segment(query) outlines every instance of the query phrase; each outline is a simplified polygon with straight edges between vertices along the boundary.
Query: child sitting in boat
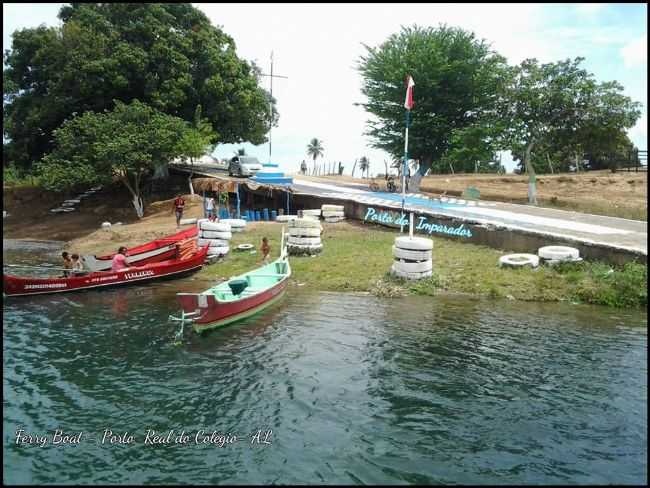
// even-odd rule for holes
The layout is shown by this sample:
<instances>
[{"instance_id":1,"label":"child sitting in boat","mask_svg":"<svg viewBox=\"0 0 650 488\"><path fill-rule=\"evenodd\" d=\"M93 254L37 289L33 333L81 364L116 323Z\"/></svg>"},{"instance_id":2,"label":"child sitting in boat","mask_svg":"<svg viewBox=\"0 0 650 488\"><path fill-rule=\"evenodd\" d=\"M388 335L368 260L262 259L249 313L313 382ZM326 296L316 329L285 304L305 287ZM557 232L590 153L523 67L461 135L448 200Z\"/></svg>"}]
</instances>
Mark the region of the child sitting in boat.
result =
<instances>
[{"instance_id":1,"label":"child sitting in boat","mask_svg":"<svg viewBox=\"0 0 650 488\"><path fill-rule=\"evenodd\" d=\"M67 270L68 269L72 269L73 265L72 261L69 256L69 252L65 251L63 253L62 251L63 264L63 268ZM63 273L63 277L67 277L71 274L70 273L69 271L64 271Z\"/></svg>"},{"instance_id":2,"label":"child sitting in boat","mask_svg":"<svg viewBox=\"0 0 650 488\"><path fill-rule=\"evenodd\" d=\"M114 256L112 260L112 264L111 271L115 272L124 269L128 268L129 266L126 260L127 252L127 247L121 246L118 251Z\"/></svg>"},{"instance_id":3,"label":"child sitting in boat","mask_svg":"<svg viewBox=\"0 0 650 488\"><path fill-rule=\"evenodd\" d=\"M72 270L74 275L81 275L86 274L84 269L83 264L80 259L79 255L75 253L71 255L72 261Z\"/></svg>"},{"instance_id":4,"label":"child sitting in boat","mask_svg":"<svg viewBox=\"0 0 650 488\"><path fill-rule=\"evenodd\" d=\"M269 256L271 249L267 239L267 237L263 237L262 240L262 244L260 250L262 254L262 258L265 263L268 263Z\"/></svg>"}]
</instances>

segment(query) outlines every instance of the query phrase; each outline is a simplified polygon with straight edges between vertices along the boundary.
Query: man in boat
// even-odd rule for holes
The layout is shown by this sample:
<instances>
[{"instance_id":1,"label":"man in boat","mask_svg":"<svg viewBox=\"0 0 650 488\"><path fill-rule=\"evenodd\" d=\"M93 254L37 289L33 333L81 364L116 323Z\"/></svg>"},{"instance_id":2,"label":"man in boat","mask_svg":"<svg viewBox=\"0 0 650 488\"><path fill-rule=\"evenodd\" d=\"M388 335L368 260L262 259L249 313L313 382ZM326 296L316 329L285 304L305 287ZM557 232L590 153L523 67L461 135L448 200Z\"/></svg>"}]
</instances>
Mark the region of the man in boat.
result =
<instances>
[{"instance_id":1,"label":"man in boat","mask_svg":"<svg viewBox=\"0 0 650 488\"><path fill-rule=\"evenodd\" d=\"M127 254L127 249L125 246L121 246L118 251L114 256L112 260L112 265L111 270L114 272L124 269L128 268L129 266L126 260Z\"/></svg>"},{"instance_id":2,"label":"man in boat","mask_svg":"<svg viewBox=\"0 0 650 488\"><path fill-rule=\"evenodd\" d=\"M68 252L63 250L62 254L63 262L63 268L66 269L70 269L70 271L73 267L73 264ZM63 273L63 277L67 277L71 274L70 273L69 271L64 271Z\"/></svg>"},{"instance_id":3,"label":"man in boat","mask_svg":"<svg viewBox=\"0 0 650 488\"><path fill-rule=\"evenodd\" d=\"M181 227L180 226L180 221L182 218L185 202L181 195L179 194L178 194L173 203L173 207L172 211L175 211L176 217L177 228Z\"/></svg>"}]
</instances>

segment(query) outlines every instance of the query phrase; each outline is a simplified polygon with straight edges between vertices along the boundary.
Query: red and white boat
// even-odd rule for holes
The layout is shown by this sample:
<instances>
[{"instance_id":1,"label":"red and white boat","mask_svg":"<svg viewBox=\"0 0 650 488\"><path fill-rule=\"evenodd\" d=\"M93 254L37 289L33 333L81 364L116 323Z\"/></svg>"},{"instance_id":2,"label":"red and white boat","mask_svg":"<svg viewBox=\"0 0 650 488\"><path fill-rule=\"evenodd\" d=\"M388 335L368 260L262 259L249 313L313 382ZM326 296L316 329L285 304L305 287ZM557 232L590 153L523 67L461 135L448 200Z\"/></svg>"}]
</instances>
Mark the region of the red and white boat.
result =
<instances>
[{"instance_id":1,"label":"red and white boat","mask_svg":"<svg viewBox=\"0 0 650 488\"><path fill-rule=\"evenodd\" d=\"M198 231L196 225L177 233L173 235L162 238L128 249L128 255L127 260L128 264L140 266L151 263L170 259L175 256L176 248L176 244L185 239L196 237ZM80 256L85 269L91 271L103 271L110 270L112 265L112 259L115 253L99 257L90 255Z\"/></svg>"},{"instance_id":2,"label":"red and white boat","mask_svg":"<svg viewBox=\"0 0 650 488\"><path fill-rule=\"evenodd\" d=\"M3 292L8 296L17 296L58 293L138 283L165 278L178 277L198 270L204 265L209 247L197 248L189 252L181 253L181 257L147 264L142 266L134 266L118 271L103 271L93 272L83 275L58 278L22 277L11 275L3 274Z\"/></svg>"},{"instance_id":3,"label":"red and white boat","mask_svg":"<svg viewBox=\"0 0 650 488\"><path fill-rule=\"evenodd\" d=\"M283 232L281 243L281 254L279 258L269 264L230 279L199 294L193 293L177 293L177 297L182 309L180 317L170 316L170 319L181 322L181 329L177 336L182 335L183 326L187 322L191 323L194 330L199 333L206 330L224 326L256 314L281 299L286 289L291 273Z\"/></svg>"}]
</instances>

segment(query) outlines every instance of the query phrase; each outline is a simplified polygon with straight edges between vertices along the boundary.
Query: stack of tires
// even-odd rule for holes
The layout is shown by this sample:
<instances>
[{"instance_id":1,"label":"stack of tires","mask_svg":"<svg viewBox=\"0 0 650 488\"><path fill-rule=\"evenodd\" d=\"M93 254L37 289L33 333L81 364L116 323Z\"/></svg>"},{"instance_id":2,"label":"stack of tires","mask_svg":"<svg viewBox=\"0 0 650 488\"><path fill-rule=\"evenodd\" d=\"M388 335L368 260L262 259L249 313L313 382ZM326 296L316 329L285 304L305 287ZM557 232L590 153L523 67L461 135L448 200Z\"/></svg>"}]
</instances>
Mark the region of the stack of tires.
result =
<instances>
[{"instance_id":1,"label":"stack of tires","mask_svg":"<svg viewBox=\"0 0 650 488\"><path fill-rule=\"evenodd\" d=\"M321 215L321 209L306 209L301 211L304 218L311 218L316 220L320 220L319 219Z\"/></svg>"},{"instance_id":2,"label":"stack of tires","mask_svg":"<svg viewBox=\"0 0 650 488\"><path fill-rule=\"evenodd\" d=\"M321 212L323 217L326 222L331 223L339 222L345 219L344 209L344 205L334 205L324 204L321 208Z\"/></svg>"},{"instance_id":3,"label":"stack of tires","mask_svg":"<svg viewBox=\"0 0 650 488\"><path fill-rule=\"evenodd\" d=\"M564 262L576 262L583 261L579 254L579 250L575 248L566 246L546 246L538 249L538 255L546 265L553 265Z\"/></svg>"},{"instance_id":4,"label":"stack of tires","mask_svg":"<svg viewBox=\"0 0 650 488\"><path fill-rule=\"evenodd\" d=\"M399 277L416 280L432 276L432 254L433 242L431 239L416 237L401 236L396 238L393 248L394 261L391 270L392 274Z\"/></svg>"},{"instance_id":5,"label":"stack of tires","mask_svg":"<svg viewBox=\"0 0 650 488\"><path fill-rule=\"evenodd\" d=\"M231 232L242 232L245 230L246 224L246 220L242 219L222 219L218 222L222 223L229 224L231 228Z\"/></svg>"},{"instance_id":6,"label":"stack of tires","mask_svg":"<svg viewBox=\"0 0 650 488\"><path fill-rule=\"evenodd\" d=\"M322 228L319 221L309 217L307 218L296 218L288 222L288 231L287 250L289 255L314 255L322 252L321 234Z\"/></svg>"},{"instance_id":7,"label":"stack of tires","mask_svg":"<svg viewBox=\"0 0 650 488\"><path fill-rule=\"evenodd\" d=\"M230 241L232 237L231 228L230 224L221 222L212 222L208 219L197 219L198 234L197 243L200 248L209 245L208 257L222 256L228 253L230 249Z\"/></svg>"}]
</instances>

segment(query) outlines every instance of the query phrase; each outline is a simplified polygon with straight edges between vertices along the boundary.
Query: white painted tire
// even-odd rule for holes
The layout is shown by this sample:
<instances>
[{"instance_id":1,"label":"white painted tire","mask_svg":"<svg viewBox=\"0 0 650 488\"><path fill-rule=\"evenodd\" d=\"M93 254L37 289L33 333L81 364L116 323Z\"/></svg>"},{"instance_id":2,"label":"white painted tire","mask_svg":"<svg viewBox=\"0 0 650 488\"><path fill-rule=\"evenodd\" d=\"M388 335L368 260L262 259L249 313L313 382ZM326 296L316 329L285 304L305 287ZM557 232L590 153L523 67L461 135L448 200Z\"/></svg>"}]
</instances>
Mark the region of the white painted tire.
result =
<instances>
[{"instance_id":1,"label":"white painted tire","mask_svg":"<svg viewBox=\"0 0 650 488\"><path fill-rule=\"evenodd\" d=\"M232 237L232 233L228 231L229 232L222 232L207 230L199 230L199 238L208 239L213 239L230 240Z\"/></svg>"},{"instance_id":2,"label":"white painted tire","mask_svg":"<svg viewBox=\"0 0 650 488\"><path fill-rule=\"evenodd\" d=\"M412 273L401 271L395 269L395 263L391 268L391 272L396 276L407 279L417 280L433 276L432 275L432 270L421 272Z\"/></svg>"},{"instance_id":3,"label":"white painted tire","mask_svg":"<svg viewBox=\"0 0 650 488\"><path fill-rule=\"evenodd\" d=\"M104 222L101 224L101 228L104 229L110 229L111 227L111 223L109 222Z\"/></svg>"},{"instance_id":4,"label":"white painted tire","mask_svg":"<svg viewBox=\"0 0 650 488\"><path fill-rule=\"evenodd\" d=\"M228 232L230 232L231 228L229 224L218 222L202 221L197 224L200 230L205 231Z\"/></svg>"},{"instance_id":5,"label":"white painted tire","mask_svg":"<svg viewBox=\"0 0 650 488\"><path fill-rule=\"evenodd\" d=\"M77 204L81 203L79 199L68 199L70 200L65 200L64 203Z\"/></svg>"},{"instance_id":6,"label":"white painted tire","mask_svg":"<svg viewBox=\"0 0 650 488\"><path fill-rule=\"evenodd\" d=\"M279 215L276 217L276 221L281 222L288 222L296 219L299 217L296 215Z\"/></svg>"},{"instance_id":7,"label":"white painted tire","mask_svg":"<svg viewBox=\"0 0 650 488\"><path fill-rule=\"evenodd\" d=\"M287 249L288 253L292 255L303 255L307 254L312 255L322 252L323 247L322 244L316 246L296 245L292 245L288 244Z\"/></svg>"},{"instance_id":8,"label":"white painted tire","mask_svg":"<svg viewBox=\"0 0 650 488\"><path fill-rule=\"evenodd\" d=\"M402 259L414 261L426 261L432 259L432 250L424 251L418 251L402 249L392 245L393 256L397 259Z\"/></svg>"},{"instance_id":9,"label":"white painted tire","mask_svg":"<svg viewBox=\"0 0 650 488\"><path fill-rule=\"evenodd\" d=\"M329 217L324 219L324 221L328 223L336 223L345 220L345 217Z\"/></svg>"},{"instance_id":10,"label":"white painted tire","mask_svg":"<svg viewBox=\"0 0 650 488\"><path fill-rule=\"evenodd\" d=\"M530 266L534 268L539 266L539 257L532 254L518 253L516 254L511 254L499 257L499 266L504 267L510 267L517 268L526 266Z\"/></svg>"},{"instance_id":11,"label":"white painted tire","mask_svg":"<svg viewBox=\"0 0 650 488\"><path fill-rule=\"evenodd\" d=\"M395 247L406 250L421 251L432 250L433 246L433 242L431 239L419 237L415 237L411 238L406 236L402 236L395 239Z\"/></svg>"},{"instance_id":12,"label":"white painted tire","mask_svg":"<svg viewBox=\"0 0 650 488\"><path fill-rule=\"evenodd\" d=\"M189 218L187 219L181 219L180 221L180 225L185 225L194 224L198 221L197 220L196 218Z\"/></svg>"},{"instance_id":13,"label":"white painted tire","mask_svg":"<svg viewBox=\"0 0 650 488\"><path fill-rule=\"evenodd\" d=\"M321 244L321 240L320 237L299 237L289 236L288 240L288 244L293 245L297 245L316 246Z\"/></svg>"},{"instance_id":14,"label":"white painted tire","mask_svg":"<svg viewBox=\"0 0 650 488\"><path fill-rule=\"evenodd\" d=\"M345 215L343 211L323 211L322 214L323 218L340 217L344 217Z\"/></svg>"},{"instance_id":15,"label":"white painted tire","mask_svg":"<svg viewBox=\"0 0 650 488\"><path fill-rule=\"evenodd\" d=\"M393 269L398 272L409 273L420 273L427 272L432 270L432 260L430 260L419 262L409 262L399 261L395 260L393 264Z\"/></svg>"},{"instance_id":16,"label":"white painted tire","mask_svg":"<svg viewBox=\"0 0 650 488\"><path fill-rule=\"evenodd\" d=\"M324 214L324 212L335 211L343 212L344 210L344 206L342 205L337 205L325 204L321 206L321 210Z\"/></svg>"},{"instance_id":17,"label":"white painted tire","mask_svg":"<svg viewBox=\"0 0 650 488\"><path fill-rule=\"evenodd\" d=\"M567 263L580 262L584 260L581 258L575 258L577 259L553 260L545 260L544 265L554 266L561 263Z\"/></svg>"},{"instance_id":18,"label":"white painted tire","mask_svg":"<svg viewBox=\"0 0 650 488\"><path fill-rule=\"evenodd\" d=\"M319 216L313 215L303 215L303 219L306 220L313 220L317 221L321 218Z\"/></svg>"},{"instance_id":19,"label":"white painted tire","mask_svg":"<svg viewBox=\"0 0 650 488\"><path fill-rule=\"evenodd\" d=\"M321 229L320 221L306 218L302 219L295 219L290 221L288 225L289 229L296 228L314 228Z\"/></svg>"},{"instance_id":20,"label":"white painted tire","mask_svg":"<svg viewBox=\"0 0 650 488\"><path fill-rule=\"evenodd\" d=\"M215 256L228 254L229 250L229 246L221 246L219 247L209 247L207 255L211 257Z\"/></svg>"},{"instance_id":21,"label":"white painted tire","mask_svg":"<svg viewBox=\"0 0 650 488\"><path fill-rule=\"evenodd\" d=\"M561 261L566 260L570 261L579 258L579 251L578 249L566 246L546 246L538 249L538 256L544 259L551 260Z\"/></svg>"},{"instance_id":22,"label":"white painted tire","mask_svg":"<svg viewBox=\"0 0 650 488\"><path fill-rule=\"evenodd\" d=\"M320 237L322 231L318 228L310 228L303 227L299 228L289 228L289 236L300 237Z\"/></svg>"},{"instance_id":23,"label":"white painted tire","mask_svg":"<svg viewBox=\"0 0 650 488\"><path fill-rule=\"evenodd\" d=\"M71 208L75 206L77 204L70 202L65 202L61 204L62 209L63 208Z\"/></svg>"},{"instance_id":24,"label":"white painted tire","mask_svg":"<svg viewBox=\"0 0 650 488\"><path fill-rule=\"evenodd\" d=\"M322 209L307 209L302 211L304 217L305 216L313 216L320 217Z\"/></svg>"},{"instance_id":25,"label":"white painted tire","mask_svg":"<svg viewBox=\"0 0 650 488\"><path fill-rule=\"evenodd\" d=\"M65 213L67 213L72 212L76 210L74 207L67 207L69 208L64 208L61 210Z\"/></svg>"},{"instance_id":26,"label":"white painted tire","mask_svg":"<svg viewBox=\"0 0 650 488\"><path fill-rule=\"evenodd\" d=\"M246 231L244 227L231 227L231 232L234 233L238 233Z\"/></svg>"},{"instance_id":27,"label":"white painted tire","mask_svg":"<svg viewBox=\"0 0 650 488\"><path fill-rule=\"evenodd\" d=\"M242 228L246 226L246 221L242 219L221 219L219 223L229 224L231 226L231 230L235 229L236 228Z\"/></svg>"},{"instance_id":28,"label":"white painted tire","mask_svg":"<svg viewBox=\"0 0 650 488\"><path fill-rule=\"evenodd\" d=\"M65 209L60 207L59 208L55 208L50 210L51 213L61 213L65 212Z\"/></svg>"},{"instance_id":29,"label":"white painted tire","mask_svg":"<svg viewBox=\"0 0 650 488\"><path fill-rule=\"evenodd\" d=\"M228 240L216 239L210 239L198 238L197 243L198 246L202 248L203 247L207 246L212 247L225 247L229 246L229 242Z\"/></svg>"}]
</instances>

